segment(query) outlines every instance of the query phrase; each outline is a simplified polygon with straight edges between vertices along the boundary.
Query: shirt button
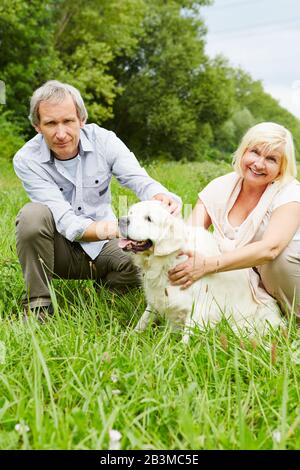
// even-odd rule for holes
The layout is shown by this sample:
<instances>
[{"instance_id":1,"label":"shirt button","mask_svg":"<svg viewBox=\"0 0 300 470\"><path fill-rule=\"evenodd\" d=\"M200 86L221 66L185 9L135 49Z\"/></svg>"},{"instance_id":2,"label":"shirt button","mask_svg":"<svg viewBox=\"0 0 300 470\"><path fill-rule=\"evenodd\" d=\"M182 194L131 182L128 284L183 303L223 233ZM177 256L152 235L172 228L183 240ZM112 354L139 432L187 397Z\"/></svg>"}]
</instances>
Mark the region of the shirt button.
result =
<instances>
[{"instance_id":1,"label":"shirt button","mask_svg":"<svg viewBox=\"0 0 300 470\"><path fill-rule=\"evenodd\" d=\"M99 180L95 180L95 183L98 184L99 182Z\"/></svg>"},{"instance_id":2,"label":"shirt button","mask_svg":"<svg viewBox=\"0 0 300 470\"><path fill-rule=\"evenodd\" d=\"M60 191L63 191L63 188L60 188Z\"/></svg>"},{"instance_id":3,"label":"shirt button","mask_svg":"<svg viewBox=\"0 0 300 470\"><path fill-rule=\"evenodd\" d=\"M81 207L78 207L79 212L81 209Z\"/></svg>"}]
</instances>

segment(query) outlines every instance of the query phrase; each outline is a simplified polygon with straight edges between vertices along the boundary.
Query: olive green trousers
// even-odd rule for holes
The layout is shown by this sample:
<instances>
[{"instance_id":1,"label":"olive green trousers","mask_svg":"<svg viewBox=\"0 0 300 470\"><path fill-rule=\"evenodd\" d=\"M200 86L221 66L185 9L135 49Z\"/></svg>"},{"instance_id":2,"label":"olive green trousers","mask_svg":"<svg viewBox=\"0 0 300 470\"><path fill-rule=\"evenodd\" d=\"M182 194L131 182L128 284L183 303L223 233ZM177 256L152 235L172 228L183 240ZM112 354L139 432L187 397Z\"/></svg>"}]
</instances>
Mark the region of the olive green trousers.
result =
<instances>
[{"instance_id":1,"label":"olive green trousers","mask_svg":"<svg viewBox=\"0 0 300 470\"><path fill-rule=\"evenodd\" d=\"M93 279L102 283L110 289L121 292L141 284L140 276L138 270L134 265L130 255L119 248L117 239L107 242L96 259L92 261L78 242L71 242L57 232L52 214L48 207L39 203L28 203L20 211L16 220L16 240L17 252L20 262L26 287L26 292L23 299L25 306L31 308L50 305L51 301L49 288L52 278L75 279Z\"/></svg>"},{"instance_id":2,"label":"olive green trousers","mask_svg":"<svg viewBox=\"0 0 300 470\"><path fill-rule=\"evenodd\" d=\"M292 240L276 259L263 265L257 267L257 270L260 275L264 288L277 300L283 312L288 314L293 311L299 319L300 317L300 242Z\"/></svg>"}]
</instances>

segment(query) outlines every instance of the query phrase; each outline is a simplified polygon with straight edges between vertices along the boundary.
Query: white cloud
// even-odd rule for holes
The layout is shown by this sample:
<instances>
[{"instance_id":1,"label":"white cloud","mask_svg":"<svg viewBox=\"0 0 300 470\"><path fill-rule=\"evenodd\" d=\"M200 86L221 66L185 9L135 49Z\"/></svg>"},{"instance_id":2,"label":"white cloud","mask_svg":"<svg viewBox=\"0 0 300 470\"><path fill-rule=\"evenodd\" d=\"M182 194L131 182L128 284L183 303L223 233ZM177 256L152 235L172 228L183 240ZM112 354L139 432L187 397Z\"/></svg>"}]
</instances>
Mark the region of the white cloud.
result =
<instances>
[{"instance_id":1,"label":"white cloud","mask_svg":"<svg viewBox=\"0 0 300 470\"><path fill-rule=\"evenodd\" d=\"M277 99L278 99L281 105L300 118L300 81L295 81L290 84L290 86L278 85L271 85L265 86L265 90Z\"/></svg>"}]
</instances>

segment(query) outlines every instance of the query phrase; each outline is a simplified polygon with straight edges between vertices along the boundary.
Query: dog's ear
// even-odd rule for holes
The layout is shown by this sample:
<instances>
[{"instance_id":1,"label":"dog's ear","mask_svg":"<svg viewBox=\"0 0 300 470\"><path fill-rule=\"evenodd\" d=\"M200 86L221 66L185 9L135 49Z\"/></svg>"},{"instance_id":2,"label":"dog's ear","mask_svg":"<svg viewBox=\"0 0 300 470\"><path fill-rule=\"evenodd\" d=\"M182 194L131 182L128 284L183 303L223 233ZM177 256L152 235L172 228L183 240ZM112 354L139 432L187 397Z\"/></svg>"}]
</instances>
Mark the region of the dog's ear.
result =
<instances>
[{"instance_id":1,"label":"dog's ear","mask_svg":"<svg viewBox=\"0 0 300 470\"><path fill-rule=\"evenodd\" d=\"M173 216L168 219L162 233L162 236L155 242L154 247L154 256L165 256L175 252L181 249L184 235L183 224L181 220L176 218Z\"/></svg>"}]
</instances>

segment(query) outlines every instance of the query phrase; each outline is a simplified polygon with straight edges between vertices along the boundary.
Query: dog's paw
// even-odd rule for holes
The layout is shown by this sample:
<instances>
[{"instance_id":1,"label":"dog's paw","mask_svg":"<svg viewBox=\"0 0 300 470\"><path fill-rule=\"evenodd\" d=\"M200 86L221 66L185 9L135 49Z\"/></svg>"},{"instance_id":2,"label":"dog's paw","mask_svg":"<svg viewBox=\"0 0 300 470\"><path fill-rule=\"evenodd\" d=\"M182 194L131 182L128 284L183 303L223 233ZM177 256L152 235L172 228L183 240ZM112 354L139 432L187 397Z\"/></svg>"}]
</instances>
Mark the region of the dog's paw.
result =
<instances>
[{"instance_id":1,"label":"dog's paw","mask_svg":"<svg viewBox=\"0 0 300 470\"><path fill-rule=\"evenodd\" d=\"M141 333L145 331L147 326L148 325L138 325L134 328L134 332L139 333Z\"/></svg>"}]
</instances>

